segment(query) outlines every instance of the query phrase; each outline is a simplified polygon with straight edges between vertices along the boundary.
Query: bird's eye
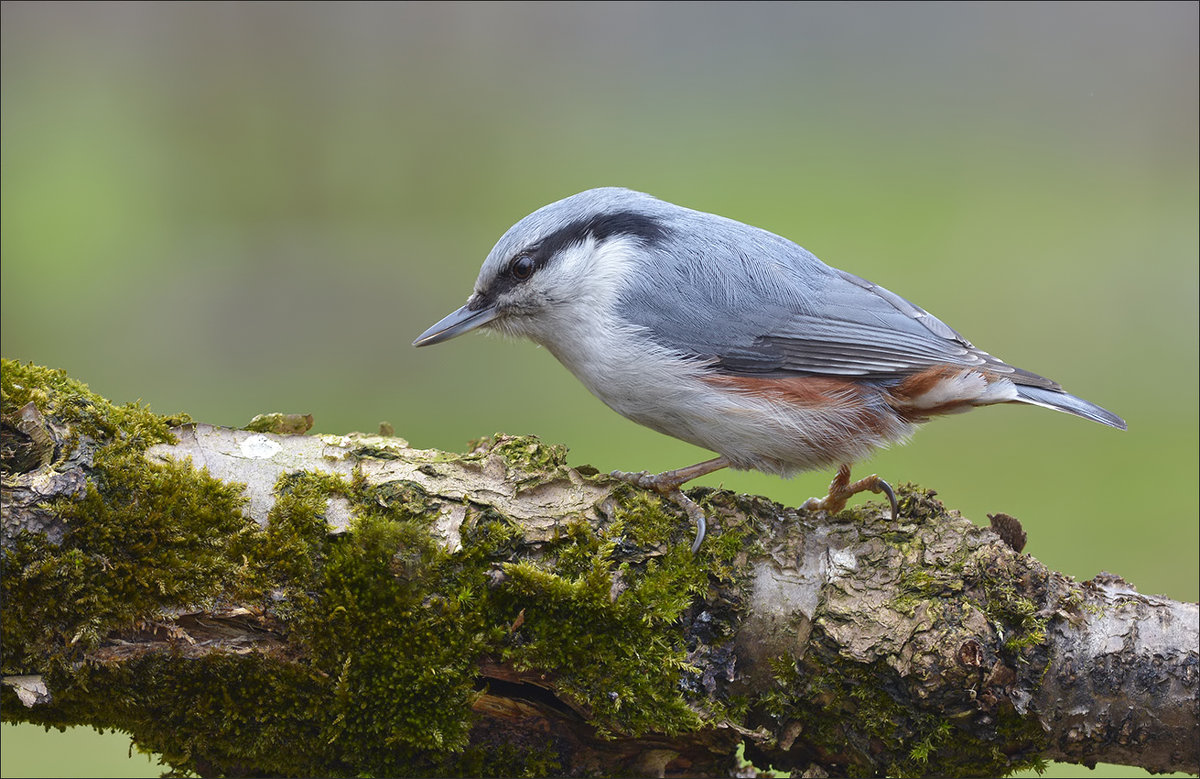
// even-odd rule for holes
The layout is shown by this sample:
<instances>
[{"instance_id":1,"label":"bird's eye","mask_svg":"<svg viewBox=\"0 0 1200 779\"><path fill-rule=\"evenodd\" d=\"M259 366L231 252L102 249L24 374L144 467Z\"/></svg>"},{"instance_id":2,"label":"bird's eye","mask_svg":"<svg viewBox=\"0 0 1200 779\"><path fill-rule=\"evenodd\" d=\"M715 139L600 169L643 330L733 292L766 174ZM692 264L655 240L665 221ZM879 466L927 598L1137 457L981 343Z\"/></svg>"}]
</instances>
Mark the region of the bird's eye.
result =
<instances>
[{"instance_id":1,"label":"bird's eye","mask_svg":"<svg viewBox=\"0 0 1200 779\"><path fill-rule=\"evenodd\" d=\"M520 281L526 280L532 275L535 265L533 258L525 254L519 254L509 262L508 271L511 276Z\"/></svg>"}]
</instances>

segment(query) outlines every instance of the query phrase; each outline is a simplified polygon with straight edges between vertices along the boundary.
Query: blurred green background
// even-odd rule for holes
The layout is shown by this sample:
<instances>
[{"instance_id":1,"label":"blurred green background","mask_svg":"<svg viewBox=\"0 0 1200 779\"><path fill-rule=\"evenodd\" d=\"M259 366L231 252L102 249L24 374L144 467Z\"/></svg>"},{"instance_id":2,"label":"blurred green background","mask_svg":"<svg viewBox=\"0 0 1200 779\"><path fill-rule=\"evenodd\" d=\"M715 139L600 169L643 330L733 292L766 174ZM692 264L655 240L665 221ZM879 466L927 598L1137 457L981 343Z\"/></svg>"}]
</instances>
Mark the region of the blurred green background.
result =
<instances>
[{"instance_id":1,"label":"blurred green background","mask_svg":"<svg viewBox=\"0 0 1200 779\"><path fill-rule=\"evenodd\" d=\"M2 355L61 368L116 402L143 400L161 413L184 411L205 422L239 426L264 410L312 412L318 432L374 431L384 419L415 446L462 451L470 439L495 432L530 433L570 445L572 462L604 469L663 470L708 458L709 454L628 423L592 397L542 349L478 335L422 351L408 345L426 326L462 303L490 246L511 223L543 204L597 185L621 185L768 228L926 307L983 348L1126 417L1127 434L1036 408L1000 407L933 422L909 446L880 453L868 466L893 482L919 481L979 524L998 510L1022 519L1032 555L1078 579L1115 571L1146 592L1197 600L1198 486L1197 4L653 4L641 5L4 4L2 14ZM3 775L155 775L160 769L141 754L127 759L128 737L3 725ZM825 490L830 472L788 480L722 471L702 480L796 504ZM1082 766L1054 766L1054 776L1089 776Z\"/></svg>"}]
</instances>

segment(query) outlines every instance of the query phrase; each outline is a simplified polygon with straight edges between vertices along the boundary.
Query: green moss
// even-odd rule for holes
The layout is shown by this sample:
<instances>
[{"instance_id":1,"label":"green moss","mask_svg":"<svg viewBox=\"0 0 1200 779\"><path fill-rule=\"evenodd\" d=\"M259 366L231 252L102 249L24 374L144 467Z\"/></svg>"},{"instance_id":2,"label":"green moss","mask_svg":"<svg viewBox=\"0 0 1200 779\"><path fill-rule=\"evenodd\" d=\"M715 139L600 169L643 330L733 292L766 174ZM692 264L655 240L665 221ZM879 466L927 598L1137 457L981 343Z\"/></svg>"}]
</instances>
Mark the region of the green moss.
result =
<instances>
[{"instance_id":1,"label":"green moss","mask_svg":"<svg viewBox=\"0 0 1200 779\"><path fill-rule=\"evenodd\" d=\"M935 754L937 750L946 744L953 731L949 722L942 721L936 728L924 735L909 751L909 758L912 763L923 766L928 764L931 756Z\"/></svg>"},{"instance_id":2,"label":"green moss","mask_svg":"<svg viewBox=\"0 0 1200 779\"><path fill-rule=\"evenodd\" d=\"M756 767L753 762L746 757L746 745L744 741L739 742L734 754L734 767L735 771L733 775L737 776L768 777L780 779L786 779L793 774L788 771L775 770L772 765L764 769Z\"/></svg>"},{"instance_id":3,"label":"green moss","mask_svg":"<svg viewBox=\"0 0 1200 779\"><path fill-rule=\"evenodd\" d=\"M308 647L312 662L335 679L338 714L321 737L329 743L380 745L378 755L369 747L356 756L358 770L395 774L397 766L425 764L435 754L446 756L439 769L444 772L472 771L482 757L463 750L471 725L476 663L481 653L505 659L518 668L554 669L558 689L586 712L601 733L677 732L698 727L699 721L678 691L680 674L686 665L675 622L690 600L683 594L697 591L707 580L685 549L636 567L613 561L616 542L598 535L584 522L571 523L552 555L540 562L503 563L503 580L498 584L488 575L514 539L513 526L491 512L478 513L464 530L462 551L451 556L431 541L426 526L436 512L416 486L397 491L393 485L387 495L367 487L355 488L356 521L348 538L329 546L315 590L324 594L294 623ZM548 747L530 766L556 761ZM507 764L503 773L525 773Z\"/></svg>"},{"instance_id":4,"label":"green moss","mask_svg":"<svg viewBox=\"0 0 1200 779\"><path fill-rule=\"evenodd\" d=\"M485 458L494 454L500 456L511 471L525 475L517 483L518 489L527 489L565 477L567 473L567 447L560 444L546 444L534 435L512 436L501 433L470 442L471 453L457 458L466 461Z\"/></svg>"},{"instance_id":5,"label":"green moss","mask_svg":"<svg viewBox=\"0 0 1200 779\"><path fill-rule=\"evenodd\" d=\"M118 406L91 392L85 384L71 378L63 371L7 359L0 359L0 407L5 418L32 401L44 418L55 417L71 424L74 434L60 450L59 462L73 454L81 435L106 442L109 452L140 452L152 445L172 441L168 423L188 422L186 415L179 414L169 418L155 415L146 408L134 403Z\"/></svg>"},{"instance_id":6,"label":"green moss","mask_svg":"<svg viewBox=\"0 0 1200 779\"><path fill-rule=\"evenodd\" d=\"M675 621L705 579L696 564L674 557L637 566L613 563L614 542L598 538L583 523L576 524L556 563L545 567L533 562L510 563L503 568L508 580L496 594L497 605L503 613L523 614L522 626L511 635L503 655L518 668L553 668L559 678L557 689L588 711L601 734L640 734L650 731L673 733L694 729L701 723L679 691L680 674L687 670L686 653Z\"/></svg>"},{"instance_id":7,"label":"green moss","mask_svg":"<svg viewBox=\"0 0 1200 779\"><path fill-rule=\"evenodd\" d=\"M253 597L254 592L269 588L288 588L290 598L304 597L304 593L317 586L316 575L320 570L331 541L326 515L329 498L337 496L349 499L354 494L352 485L340 477L329 474L306 472L294 472L281 475L275 487L275 502L269 514L267 526L257 538L257 545L253 552L254 568L259 577L256 587L242 597Z\"/></svg>"},{"instance_id":8,"label":"green moss","mask_svg":"<svg viewBox=\"0 0 1200 779\"><path fill-rule=\"evenodd\" d=\"M270 433L285 435L302 435L312 428L313 416L309 414L287 414L275 412L257 415L242 429L253 432Z\"/></svg>"},{"instance_id":9,"label":"green moss","mask_svg":"<svg viewBox=\"0 0 1200 779\"><path fill-rule=\"evenodd\" d=\"M139 751L160 753L162 762L174 767L170 775L263 775L262 765L273 775L328 775L327 766L340 764L320 743L318 727L330 716L321 703L329 692L330 681L302 665L284 662L260 653L240 654L212 654L181 662L171 655L153 654L129 658L119 664L83 664L51 673L46 677L54 692L54 703L27 709L17 704L25 720L55 728L85 722L99 728L132 732ZM352 772L350 764L340 763L342 774ZM4 700L6 709L16 701Z\"/></svg>"},{"instance_id":10,"label":"green moss","mask_svg":"<svg viewBox=\"0 0 1200 779\"><path fill-rule=\"evenodd\" d=\"M506 568L523 602L534 601L537 611L527 608L520 637L507 656L520 665L557 668L567 679L558 686L598 715L601 732L634 734L655 731L671 733L698 728L702 721L680 690L682 679L692 678L696 670L688 666L679 621L708 590L711 580L731 580L733 559L745 551L744 540L754 519L722 520L726 506L709 503L709 498L719 497L721 502L737 499L729 493L695 490L692 497L708 504L705 509L713 523L707 540L697 556L689 552L693 528L684 511L669 499L620 486L614 489L609 521L599 533L585 521L571 524L551 566L529 562ZM741 721L750 704L745 699L724 702L703 697L704 721Z\"/></svg>"},{"instance_id":11,"label":"green moss","mask_svg":"<svg viewBox=\"0 0 1200 779\"><path fill-rule=\"evenodd\" d=\"M810 656L800 663L781 660L772 666L777 686L762 699L763 710L777 723L800 722L807 739L822 754L822 762L846 776L1000 776L1035 765L1036 755L1046 738L1035 718L1020 717L1010 706L998 709L982 733L973 732L971 719L948 719L935 700L924 710L915 707L903 680L881 661L864 666L842 658L821 659ZM1022 751L1011 755L1001 751L999 746L1021 745Z\"/></svg>"},{"instance_id":12,"label":"green moss","mask_svg":"<svg viewBox=\"0 0 1200 779\"><path fill-rule=\"evenodd\" d=\"M1018 594L1012 584L1007 581L988 580L986 612L1003 636L1005 648L1015 653L1041 646L1046 640L1047 618L1039 613L1039 607L1031 600Z\"/></svg>"},{"instance_id":13,"label":"green moss","mask_svg":"<svg viewBox=\"0 0 1200 779\"><path fill-rule=\"evenodd\" d=\"M571 521L557 539L531 546L516 524L492 508L467 503L460 550L449 554L429 533L445 502L410 481L374 487L362 479L297 472L280 477L268 526L262 530L242 516L240 491L182 463L146 464L144 448L170 438L167 421L136 405L115 407L58 371L4 362L4 415L33 400L47 417L58 414L79 428L58 459L96 441L91 487L84 498L56 506L69 529L61 546L24 534L4 556L5 672L44 671L55 694L54 703L26 710L4 691L4 715L55 724L84 722L129 731L141 747L159 752L176 771L210 774L411 775L549 775L562 770L561 746L548 736L519 746L481 728L472 710L479 692L478 663L485 656L529 671L555 674L555 690L603 736L688 732L728 719L741 725L749 711L780 726L797 720L828 762L851 774L884 771L900 775L1013 769L1016 763L934 711L912 714L904 683L891 669L814 656L777 665L776 687L760 700L689 701L688 680L696 678L680 623L715 580L733 580L747 541L778 521L780 506L703 488L688 493L705 508L711 527L698 555L688 553L693 526L674 502L626 487L615 489L605 522ZM177 658L152 654L116 665L78 664L81 649L164 609L196 605L196 598L245 604L284 625L287 649L210 655L183 663ZM1012 641L1010 650L1030 659L1043 627L1029 601L1004 583L1020 572L985 569L975 561L962 579L983 594L976 602ZM509 468L565 476L565 449L525 437L495 436L462 460L499 454ZM901 574L902 597L917 601L962 584L915 564ZM332 497L348 501L353 518L349 532L331 536L325 518ZM885 539L910 560L923 554L916 532L904 529ZM903 495L904 511L924 517L929 495ZM1023 718L1001 710L999 724L1025 739Z\"/></svg>"},{"instance_id":14,"label":"green moss","mask_svg":"<svg viewBox=\"0 0 1200 779\"><path fill-rule=\"evenodd\" d=\"M129 731L143 748L159 752L176 771L207 774L354 775L477 775L483 765L494 775L534 775L560 766L556 750L466 750L478 657L487 649L499 653L505 632L489 625L493 617L485 580L491 554L512 535L496 517L484 517L461 555L448 555L431 540L427 525L434 513L426 495L414 485L391 485L383 489L322 474L294 473L280 479L270 527L241 547L260 579L284 585L271 608L288 619L291 651L302 648L301 657L278 657L271 654L211 655L181 665L176 658L153 655L112 666L83 665L70 672L61 664L52 676L55 704L31 710L18 706L5 709L47 724L86 722ZM323 516L332 495L350 499L356 515L346 537L329 537Z\"/></svg>"},{"instance_id":15,"label":"green moss","mask_svg":"<svg viewBox=\"0 0 1200 779\"><path fill-rule=\"evenodd\" d=\"M637 556L650 553L676 554L689 548L696 529L686 511L671 498L638 490L627 484L619 484L612 489L611 523L605 530L605 536L616 540L627 554ZM747 552L746 539L759 531L753 526L759 513L764 511L775 516L781 508L767 501L742 500L745 496L703 488L689 490L689 497L704 509L709 525L708 532L695 561L687 554L688 562L700 562L706 574L720 581L730 581L734 574L733 561Z\"/></svg>"},{"instance_id":16,"label":"green moss","mask_svg":"<svg viewBox=\"0 0 1200 779\"><path fill-rule=\"evenodd\" d=\"M436 548L406 523L372 515L356 521L353 543L334 545L321 571L320 596L296 622L313 664L334 679L334 706L339 713L321 735L323 743L359 750L359 771L388 774L402 757L415 758L421 750L456 750L465 747L477 655L482 647L483 627L478 614L466 610L460 600L434 594L454 590L441 580L454 573Z\"/></svg>"},{"instance_id":17,"label":"green moss","mask_svg":"<svg viewBox=\"0 0 1200 779\"><path fill-rule=\"evenodd\" d=\"M912 616L919 606L938 602L949 593L961 593L964 588L962 578L953 565L940 568L920 567L914 560L910 566L906 566L902 572L897 587L899 594L889 602L889 607L906 616Z\"/></svg>"},{"instance_id":18,"label":"green moss","mask_svg":"<svg viewBox=\"0 0 1200 779\"><path fill-rule=\"evenodd\" d=\"M56 545L37 534L19 534L5 553L3 592L4 673L21 672L40 658L69 663L81 649L93 647L108 631L131 626L135 620L169 609L203 604L233 585L245 572L239 541L258 530L241 512L243 501L239 488L221 483L186 462L147 463L141 455L150 445L171 440L166 420L137 405L115 406L61 372L5 360L2 365L3 413L6 417L30 401L46 416L72 421L75 433L59 447L58 463L73 456L86 439L103 443L92 452L91 477L81 500L58 500L52 509L67 528L61 544Z\"/></svg>"},{"instance_id":19,"label":"green moss","mask_svg":"<svg viewBox=\"0 0 1200 779\"><path fill-rule=\"evenodd\" d=\"M470 747L444 764L445 769L442 775L460 777L545 777L560 776L564 774L564 768L559 749L548 734L531 734L522 731L519 735L519 743L495 740Z\"/></svg>"},{"instance_id":20,"label":"green moss","mask_svg":"<svg viewBox=\"0 0 1200 779\"><path fill-rule=\"evenodd\" d=\"M354 458L359 459L368 458L382 460L395 460L402 459L403 453L394 448L390 448L385 446L378 446L366 445L355 448L351 453Z\"/></svg>"},{"instance_id":21,"label":"green moss","mask_svg":"<svg viewBox=\"0 0 1200 779\"><path fill-rule=\"evenodd\" d=\"M1049 661L1044 647L1049 610L1044 609L1023 593L1045 591L1046 570L1030 563L1029 559L1020 555L994 555L985 547L971 556L963 570L963 580L970 586L979 606L987 615L1004 642L1004 647L1013 657L1007 658L1012 666L1017 658L1022 662L1035 662L1044 666Z\"/></svg>"},{"instance_id":22,"label":"green moss","mask_svg":"<svg viewBox=\"0 0 1200 779\"><path fill-rule=\"evenodd\" d=\"M666 545L685 523L678 515L667 510L666 506L667 498L644 490L637 490L627 484L620 484L611 492L614 503L612 514L614 525L607 532L616 537L625 536L631 544L643 547L654 547Z\"/></svg>"},{"instance_id":23,"label":"green moss","mask_svg":"<svg viewBox=\"0 0 1200 779\"><path fill-rule=\"evenodd\" d=\"M678 620L708 582L704 562L732 559L732 545L714 544L693 558L684 542L692 531L678 507L632 494L602 534L583 521L570 524L539 560L506 562L523 542L516 525L492 510L470 506L459 552L449 555L428 532L442 505L413 482L380 487L323 474L293 473L281 476L266 529L244 518L239 485L223 485L185 462L146 463L145 448L171 439L167 421L138 406L113 406L61 372L4 362L4 414L32 400L47 418L57 415L78 431L60 460L95 440L88 494L54 507L69 528L59 547L36 535L22 535L5 555L5 670L48 673L55 703L32 710L5 705L5 713L52 724L83 722L126 730L180 772L370 775L481 773L485 764L502 774L551 773L562 763L553 743L512 752L469 748L478 661L485 654L524 668L554 671L561 690L602 734L686 731L702 724L679 688L688 668ZM223 598L259 609L287 625L289 654L210 655L186 663L156 654L111 666L74 663L80 650L165 609L204 605ZM509 467L543 473L565 468L565 447L543 445L534 438L497 436L473 456L501 455ZM349 533L331 536L325 518L331 497L349 501L353 518Z\"/></svg>"}]
</instances>

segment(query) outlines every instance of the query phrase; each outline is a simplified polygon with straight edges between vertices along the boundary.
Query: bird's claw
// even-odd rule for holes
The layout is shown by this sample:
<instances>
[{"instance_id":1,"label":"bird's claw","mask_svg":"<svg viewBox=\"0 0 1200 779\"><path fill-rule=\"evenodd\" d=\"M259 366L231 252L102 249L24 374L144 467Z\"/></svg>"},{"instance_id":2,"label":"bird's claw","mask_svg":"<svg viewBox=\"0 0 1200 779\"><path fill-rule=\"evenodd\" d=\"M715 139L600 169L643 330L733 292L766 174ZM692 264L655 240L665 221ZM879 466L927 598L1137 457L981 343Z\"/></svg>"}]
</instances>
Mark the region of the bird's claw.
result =
<instances>
[{"instance_id":1,"label":"bird's claw","mask_svg":"<svg viewBox=\"0 0 1200 779\"><path fill-rule=\"evenodd\" d=\"M889 484L876 476L876 488L872 488L872 492L884 494L888 499L891 512L891 518L893 521L898 520L899 512L897 499L893 490Z\"/></svg>"},{"instance_id":2,"label":"bird's claw","mask_svg":"<svg viewBox=\"0 0 1200 779\"><path fill-rule=\"evenodd\" d=\"M892 521L899 517L898 503L894 492L890 485L875 474L863 478L851 484L849 481L850 471L848 466L842 466L830 486L829 494L823 498L809 498L799 507L804 510L815 511L825 511L832 514L842 511L850 497L861 492L868 491L886 496L890 505Z\"/></svg>"},{"instance_id":3,"label":"bird's claw","mask_svg":"<svg viewBox=\"0 0 1200 779\"><path fill-rule=\"evenodd\" d=\"M683 509L696 526L696 535L691 548L692 554L696 553L706 535L706 517L703 511L697 504L684 494L678 481L661 478L668 474L652 474L646 471L635 472L613 471L610 476L643 489L652 490L672 500Z\"/></svg>"},{"instance_id":4,"label":"bird's claw","mask_svg":"<svg viewBox=\"0 0 1200 779\"><path fill-rule=\"evenodd\" d=\"M706 516L700 507L680 490L676 489L671 496L685 511L696 525L696 535L690 550L693 555L698 551L706 534Z\"/></svg>"}]
</instances>

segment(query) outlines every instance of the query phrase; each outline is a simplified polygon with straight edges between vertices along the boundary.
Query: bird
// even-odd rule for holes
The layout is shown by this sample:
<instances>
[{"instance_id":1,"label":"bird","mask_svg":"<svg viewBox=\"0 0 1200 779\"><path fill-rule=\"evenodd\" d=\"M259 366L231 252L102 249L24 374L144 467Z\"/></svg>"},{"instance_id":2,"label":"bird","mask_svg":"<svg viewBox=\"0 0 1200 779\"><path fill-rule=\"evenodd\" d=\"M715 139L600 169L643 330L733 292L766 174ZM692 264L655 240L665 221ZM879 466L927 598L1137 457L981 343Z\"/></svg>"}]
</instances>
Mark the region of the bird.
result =
<instances>
[{"instance_id":1,"label":"bird","mask_svg":"<svg viewBox=\"0 0 1200 779\"><path fill-rule=\"evenodd\" d=\"M899 515L893 489L875 473L851 483L851 466L883 446L907 442L917 426L935 417L993 404L1022 403L1062 411L1124 431L1125 420L1103 408L1066 392L1058 382L1013 366L983 351L932 314L879 285L826 264L796 243L766 230L621 187L599 187L545 205L516 222L489 251L466 303L417 336L413 346L430 346L479 328L528 339L544 347L608 407L634 422L716 453L713 459L658 474L616 471L611 475L675 498L698 525L692 552L698 551L705 535L705 514L680 489L688 481L726 467L789 476L819 468L838 467L827 496L807 500L800 508L837 513L859 492L870 491L888 497L893 519Z\"/></svg>"}]
</instances>

